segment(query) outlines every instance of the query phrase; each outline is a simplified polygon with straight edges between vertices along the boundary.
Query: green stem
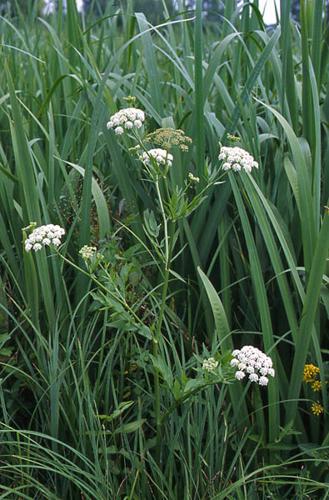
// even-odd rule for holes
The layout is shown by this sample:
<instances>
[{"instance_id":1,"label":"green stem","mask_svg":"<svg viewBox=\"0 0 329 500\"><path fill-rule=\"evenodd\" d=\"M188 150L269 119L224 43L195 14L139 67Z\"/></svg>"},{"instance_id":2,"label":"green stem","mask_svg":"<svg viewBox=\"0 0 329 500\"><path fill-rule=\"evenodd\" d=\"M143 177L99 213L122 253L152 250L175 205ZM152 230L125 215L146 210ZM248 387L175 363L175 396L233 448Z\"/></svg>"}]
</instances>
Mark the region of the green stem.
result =
<instances>
[{"instance_id":1,"label":"green stem","mask_svg":"<svg viewBox=\"0 0 329 500\"><path fill-rule=\"evenodd\" d=\"M164 226L164 230L165 250L165 271L166 271L169 265L169 251L168 230L168 223L165 212L160 189L158 180L156 180L155 183L158 198L162 217Z\"/></svg>"},{"instance_id":2,"label":"green stem","mask_svg":"<svg viewBox=\"0 0 329 500\"><path fill-rule=\"evenodd\" d=\"M164 280L162 290L161 303L158 322L157 326L153 340L153 356L156 358L158 354L158 349L161 338L161 332L168 289L169 279L169 267L166 266L164 273ZM155 392L155 408L156 430L156 445L157 455L159 459L160 448L159 447L160 443L161 429L161 422L160 399L160 392L159 373L157 368L155 366L154 370Z\"/></svg>"},{"instance_id":3,"label":"green stem","mask_svg":"<svg viewBox=\"0 0 329 500\"><path fill-rule=\"evenodd\" d=\"M169 281L170 268L173 246L173 234L174 226L172 223L168 232L168 221L165 212L158 180L155 183L155 184L164 226L165 252L165 256L163 278L164 279L162 289L161 302L158 321L153 339L153 356L156 358L158 354L158 350L161 339L161 332L167 296ZM155 386L154 388L155 404L154 408L155 412L156 428L156 452L157 458L159 461L160 455L161 418L160 401L161 396L160 391L159 373L157 368L154 366L154 382Z\"/></svg>"}]
</instances>

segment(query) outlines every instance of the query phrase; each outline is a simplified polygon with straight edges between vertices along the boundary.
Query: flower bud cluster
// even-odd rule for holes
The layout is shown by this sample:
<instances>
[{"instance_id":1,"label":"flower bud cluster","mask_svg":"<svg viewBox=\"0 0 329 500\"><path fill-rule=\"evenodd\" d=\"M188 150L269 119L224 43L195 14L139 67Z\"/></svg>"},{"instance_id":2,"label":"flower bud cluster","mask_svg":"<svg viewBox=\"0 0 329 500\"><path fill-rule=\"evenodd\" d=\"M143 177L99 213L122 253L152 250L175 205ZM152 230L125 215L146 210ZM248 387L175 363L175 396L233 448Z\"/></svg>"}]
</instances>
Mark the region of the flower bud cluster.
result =
<instances>
[{"instance_id":1,"label":"flower bud cluster","mask_svg":"<svg viewBox=\"0 0 329 500\"><path fill-rule=\"evenodd\" d=\"M193 173L189 172L188 175L189 180L194 183L198 183L200 182L200 178L196 176L193 175Z\"/></svg>"},{"instance_id":2,"label":"flower bud cluster","mask_svg":"<svg viewBox=\"0 0 329 500\"><path fill-rule=\"evenodd\" d=\"M58 225L48 224L35 228L29 236L25 241L25 250L28 252L32 250L36 251L40 250L44 247L52 245L58 247L61 243L61 239L65 232L63 228Z\"/></svg>"},{"instance_id":3,"label":"flower bud cluster","mask_svg":"<svg viewBox=\"0 0 329 500\"><path fill-rule=\"evenodd\" d=\"M97 252L97 248L96 247L84 245L80 250L79 253L84 260L88 260L92 258L96 253Z\"/></svg>"},{"instance_id":4,"label":"flower bud cluster","mask_svg":"<svg viewBox=\"0 0 329 500\"><path fill-rule=\"evenodd\" d=\"M106 124L108 129L114 129L116 135L120 135L124 133L125 129L128 130L135 128L137 129L141 128L145 119L145 115L143 111L137 108L130 107L132 108L125 108L119 111L110 117L110 121Z\"/></svg>"},{"instance_id":5,"label":"flower bud cluster","mask_svg":"<svg viewBox=\"0 0 329 500\"><path fill-rule=\"evenodd\" d=\"M267 385L269 380L268 376L274 377L275 375L271 358L266 355L261 351L259 349L252 346L244 346L241 350L235 349L232 353L233 358L230 363L232 367L238 368L235 374L236 380L241 380L246 376L248 376L249 380L263 386Z\"/></svg>"},{"instance_id":6,"label":"flower bud cluster","mask_svg":"<svg viewBox=\"0 0 329 500\"><path fill-rule=\"evenodd\" d=\"M303 375L303 381L307 383L311 383L315 381L319 375L320 373L320 368L313 364L307 364L304 366Z\"/></svg>"},{"instance_id":7,"label":"flower bud cluster","mask_svg":"<svg viewBox=\"0 0 329 500\"><path fill-rule=\"evenodd\" d=\"M242 169L250 173L254 167L258 169L258 163L254 160L253 156L243 149L239 147L221 147L220 152L218 158L223 161L222 169L225 170L241 171Z\"/></svg>"},{"instance_id":8,"label":"flower bud cluster","mask_svg":"<svg viewBox=\"0 0 329 500\"><path fill-rule=\"evenodd\" d=\"M154 148L156 149L151 149L147 151L142 153L141 159L146 165L150 166L152 164L152 160L156 162L158 166L165 165L171 168L173 160L173 155L168 152L167 150L159 148Z\"/></svg>"},{"instance_id":9,"label":"flower bud cluster","mask_svg":"<svg viewBox=\"0 0 329 500\"><path fill-rule=\"evenodd\" d=\"M204 360L202 366L203 370L210 372L214 371L217 367L219 363L212 357L209 358Z\"/></svg>"},{"instance_id":10,"label":"flower bud cluster","mask_svg":"<svg viewBox=\"0 0 329 500\"><path fill-rule=\"evenodd\" d=\"M308 384L310 384L312 389L315 392L319 392L322 388L322 384L320 379L319 381L320 373L320 368L316 366L313 364L307 364L304 366L303 377L303 381Z\"/></svg>"}]
</instances>

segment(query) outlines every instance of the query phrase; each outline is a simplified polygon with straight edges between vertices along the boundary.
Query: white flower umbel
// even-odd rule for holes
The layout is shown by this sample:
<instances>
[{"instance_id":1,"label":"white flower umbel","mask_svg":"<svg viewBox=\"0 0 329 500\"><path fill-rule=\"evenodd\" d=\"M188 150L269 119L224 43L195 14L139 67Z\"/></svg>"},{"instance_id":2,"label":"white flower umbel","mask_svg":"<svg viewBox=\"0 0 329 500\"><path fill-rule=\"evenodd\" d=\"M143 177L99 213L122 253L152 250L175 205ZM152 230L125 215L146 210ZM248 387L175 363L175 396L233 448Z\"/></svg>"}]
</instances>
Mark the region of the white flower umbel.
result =
<instances>
[{"instance_id":1,"label":"white flower umbel","mask_svg":"<svg viewBox=\"0 0 329 500\"><path fill-rule=\"evenodd\" d=\"M132 108L125 108L119 111L112 116L107 124L107 129L113 129L116 134L119 135L123 134L126 130L137 129L141 128L145 120L145 114L141 109L130 107Z\"/></svg>"},{"instance_id":2,"label":"white flower umbel","mask_svg":"<svg viewBox=\"0 0 329 500\"><path fill-rule=\"evenodd\" d=\"M263 386L267 385L269 380L268 376L274 377L275 375L271 358L258 349L252 346L244 346L241 350L237 349L232 352L233 359L230 361L231 366L237 368L235 375L236 380L241 380L247 375L249 380Z\"/></svg>"},{"instance_id":3,"label":"white flower umbel","mask_svg":"<svg viewBox=\"0 0 329 500\"><path fill-rule=\"evenodd\" d=\"M173 159L173 155L168 152L167 150L159 148L155 148L144 152L141 156L141 160L148 166L152 165L152 161L156 162L158 166L166 166L171 167L172 165Z\"/></svg>"},{"instance_id":4,"label":"white flower umbel","mask_svg":"<svg viewBox=\"0 0 329 500\"><path fill-rule=\"evenodd\" d=\"M219 157L218 155L219 160L223 161L222 170L232 170L237 172L243 170L250 173L254 167L258 169L258 163L254 160L253 156L243 149L239 147L221 147Z\"/></svg>"},{"instance_id":5,"label":"white flower umbel","mask_svg":"<svg viewBox=\"0 0 329 500\"><path fill-rule=\"evenodd\" d=\"M44 247L52 245L58 247L61 243L61 239L65 232L63 228L58 225L48 224L35 228L25 241L25 250L28 252L32 250L36 251L40 250Z\"/></svg>"},{"instance_id":6,"label":"white flower umbel","mask_svg":"<svg viewBox=\"0 0 329 500\"><path fill-rule=\"evenodd\" d=\"M217 367L219 363L212 357L209 358L204 360L202 366L203 370L210 372L214 371Z\"/></svg>"}]
</instances>

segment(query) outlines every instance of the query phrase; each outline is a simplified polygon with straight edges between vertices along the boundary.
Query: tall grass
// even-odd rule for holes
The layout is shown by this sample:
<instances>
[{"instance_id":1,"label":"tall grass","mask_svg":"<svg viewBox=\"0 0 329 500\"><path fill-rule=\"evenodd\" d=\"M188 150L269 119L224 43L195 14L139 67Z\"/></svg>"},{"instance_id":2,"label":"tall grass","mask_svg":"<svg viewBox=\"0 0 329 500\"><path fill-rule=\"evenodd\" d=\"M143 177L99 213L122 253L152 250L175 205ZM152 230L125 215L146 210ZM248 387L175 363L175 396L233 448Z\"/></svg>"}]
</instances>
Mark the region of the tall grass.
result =
<instances>
[{"instance_id":1,"label":"tall grass","mask_svg":"<svg viewBox=\"0 0 329 500\"><path fill-rule=\"evenodd\" d=\"M0 489L2 498L205 498L328 497L327 469L328 416L314 417L310 412L310 399L321 400L325 409L329 407L325 382L319 395L310 394L302 383L305 362L319 365L323 383L326 377L328 302L329 197L328 124L328 31L322 1L302 0L300 25L289 19L290 2L281 2L281 25L266 30L256 2L238 11L235 2L225 2L224 16L218 12L216 23L204 21L201 1L197 0L195 11L185 9L182 1L172 18L163 2L163 22L153 27L146 14L134 11L133 1L120 7L110 1L99 17L78 15L74 0L67 1L67 15L55 14L45 19L39 18L36 6L0 19L1 47L4 69L0 78L0 170L1 332L8 334L0 345L1 378ZM173 267L165 304L160 296L163 278L151 258L143 228L145 209L156 210L153 190L139 179L136 157L105 128L108 117L126 104L125 98L131 94L146 112L149 132L159 127L182 128L194 141L187 154L176 149L169 181L172 187L183 188L188 171L201 178L195 192L204 188L209 170L218 170L219 143L228 144L233 133L261 165L253 176L223 175L222 183L212 186L201 206L178 224ZM277 373L267 392L241 386L211 386L172 410L162 423L160 453L155 453L154 381L150 339L118 319L118 308L81 269L78 252L83 244L98 244L109 263L107 289L122 290L133 311L149 324L163 308L159 354L163 364L159 374L161 394L160 411L163 416L173 403L165 376L179 379L193 372L196 355L246 344L256 344L272 356ZM22 251L23 229L32 223L60 223L67 231L61 258L41 252L33 256ZM132 294L126 275L132 270L141 276Z\"/></svg>"}]
</instances>

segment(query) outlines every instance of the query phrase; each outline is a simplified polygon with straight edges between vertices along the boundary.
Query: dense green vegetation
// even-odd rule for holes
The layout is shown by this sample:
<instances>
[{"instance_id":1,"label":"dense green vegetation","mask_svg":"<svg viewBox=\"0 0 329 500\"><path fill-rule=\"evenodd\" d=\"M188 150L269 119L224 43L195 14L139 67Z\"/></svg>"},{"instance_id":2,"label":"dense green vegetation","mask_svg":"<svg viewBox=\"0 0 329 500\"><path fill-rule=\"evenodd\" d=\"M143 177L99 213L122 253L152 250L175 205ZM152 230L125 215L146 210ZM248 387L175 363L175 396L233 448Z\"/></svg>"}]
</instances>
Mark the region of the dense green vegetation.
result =
<instances>
[{"instance_id":1,"label":"dense green vegetation","mask_svg":"<svg viewBox=\"0 0 329 500\"><path fill-rule=\"evenodd\" d=\"M238 11L235 0L225 2L224 13L205 22L200 0L192 12L179 1L177 13L169 12L164 1L160 23L155 26L129 2L123 10L109 2L101 15L78 16L74 0L68 1L67 14L39 18L37 1L1 18L0 133L0 498L51 499L202 499L325 498L329 496L328 342L329 156L329 30L322 0L300 1L300 26L290 19L290 0L281 1L281 25L266 30L256 1ZM276 374L265 387L236 380L229 364L231 351L244 345L257 346L272 358ZM26 253L23 243L34 227L30 225L58 224L66 230L60 247ZM223 170L218 158L220 146L238 146L249 152L260 165L250 173ZM116 111L132 105L145 111L144 128L117 136L106 124ZM163 175L152 161L147 170L139 158L144 149L169 146L174 162ZM215 371L203 369L204 360L212 357L219 363ZM98 248L84 260L79 250L85 245Z\"/></svg>"}]
</instances>

